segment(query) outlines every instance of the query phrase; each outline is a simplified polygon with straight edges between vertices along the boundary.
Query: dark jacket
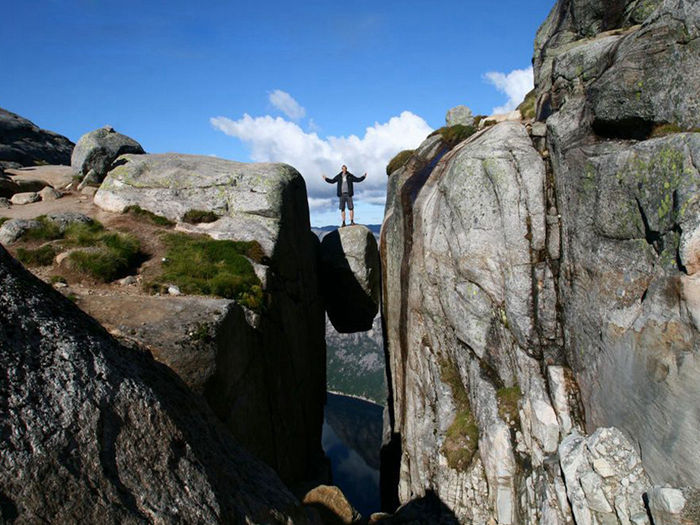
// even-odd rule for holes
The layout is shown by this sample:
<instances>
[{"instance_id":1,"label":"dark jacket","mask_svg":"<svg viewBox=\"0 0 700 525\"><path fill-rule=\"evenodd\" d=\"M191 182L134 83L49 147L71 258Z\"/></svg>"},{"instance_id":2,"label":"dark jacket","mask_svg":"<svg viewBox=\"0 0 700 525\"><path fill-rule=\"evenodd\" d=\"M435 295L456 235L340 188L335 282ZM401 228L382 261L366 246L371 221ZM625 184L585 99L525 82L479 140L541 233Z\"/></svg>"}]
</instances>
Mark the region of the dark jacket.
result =
<instances>
[{"instance_id":1,"label":"dark jacket","mask_svg":"<svg viewBox=\"0 0 700 525\"><path fill-rule=\"evenodd\" d=\"M353 182L362 182L366 178L366 174L360 177L355 176L348 171L346 174L347 181L348 191L349 196L353 196ZM331 179L325 179L328 184L337 183L337 196L340 197L341 195L342 181L342 172Z\"/></svg>"}]
</instances>

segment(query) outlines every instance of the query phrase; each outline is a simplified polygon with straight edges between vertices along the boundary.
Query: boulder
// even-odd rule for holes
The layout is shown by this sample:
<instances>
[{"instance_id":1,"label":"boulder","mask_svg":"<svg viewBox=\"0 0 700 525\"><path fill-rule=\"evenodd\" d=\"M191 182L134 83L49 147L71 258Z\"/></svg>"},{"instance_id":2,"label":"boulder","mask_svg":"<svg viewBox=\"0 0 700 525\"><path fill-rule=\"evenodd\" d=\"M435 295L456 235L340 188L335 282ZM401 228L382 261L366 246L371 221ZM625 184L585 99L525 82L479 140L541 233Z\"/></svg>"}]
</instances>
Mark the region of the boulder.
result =
<instances>
[{"instance_id":1,"label":"boulder","mask_svg":"<svg viewBox=\"0 0 700 525\"><path fill-rule=\"evenodd\" d=\"M120 155L128 153L144 153L143 149L139 143L127 136L117 132L109 126L105 126L85 134L79 139L72 153L70 164L73 169L85 177L92 173L92 178L89 182L100 183L114 162Z\"/></svg>"},{"instance_id":2,"label":"boulder","mask_svg":"<svg viewBox=\"0 0 700 525\"><path fill-rule=\"evenodd\" d=\"M148 354L118 345L97 323L60 294L27 272L0 247L0 357L5 379L0 385L0 402L4 408L0 477L3 520L26 522L111 522L307 523L304 511L271 469L239 447L217 421L205 402Z\"/></svg>"},{"instance_id":3,"label":"boulder","mask_svg":"<svg viewBox=\"0 0 700 525\"><path fill-rule=\"evenodd\" d=\"M10 198L10 202L15 205L21 205L30 204L36 202L40 200L40 195L36 192L23 192L21 193L16 193Z\"/></svg>"},{"instance_id":4,"label":"boulder","mask_svg":"<svg viewBox=\"0 0 700 525\"><path fill-rule=\"evenodd\" d=\"M11 219L6 221L0 225L0 243L4 245L8 245L13 243L23 236L26 231L33 228L39 228L41 225L37 220Z\"/></svg>"},{"instance_id":5,"label":"boulder","mask_svg":"<svg viewBox=\"0 0 700 525\"><path fill-rule=\"evenodd\" d=\"M43 201L55 200L60 198L64 195L62 193L48 186L38 192L39 198Z\"/></svg>"},{"instance_id":6,"label":"boulder","mask_svg":"<svg viewBox=\"0 0 700 525\"><path fill-rule=\"evenodd\" d=\"M448 110L445 118L447 126L461 125L468 126L472 126L474 123L474 118L471 110L466 106L460 105Z\"/></svg>"},{"instance_id":7,"label":"boulder","mask_svg":"<svg viewBox=\"0 0 700 525\"><path fill-rule=\"evenodd\" d=\"M70 211L66 212L62 212L50 213L46 215L46 219L54 224L58 227L60 233L64 233L67 227L75 223L79 223L88 224L94 222L91 218L84 214L79 212L73 212Z\"/></svg>"},{"instance_id":8,"label":"boulder","mask_svg":"<svg viewBox=\"0 0 700 525\"><path fill-rule=\"evenodd\" d=\"M370 330L379 307L380 299L380 264L377 244L373 234L366 226L352 225L334 231L324 236L321 246L321 275L324 297L329 319L338 332L343 333L360 332Z\"/></svg>"},{"instance_id":9,"label":"boulder","mask_svg":"<svg viewBox=\"0 0 700 525\"><path fill-rule=\"evenodd\" d=\"M662 487L658 487L651 488L647 494L648 498L648 507L653 520L654 525L692 525L700 522L700 491L696 488L686 487L680 488Z\"/></svg>"},{"instance_id":10,"label":"boulder","mask_svg":"<svg viewBox=\"0 0 700 525\"><path fill-rule=\"evenodd\" d=\"M192 358L216 369L204 374L199 386L215 412L242 444L275 468L284 481L294 485L318 475L317 469L324 466L321 436L325 395L325 373L324 310L318 284L317 240L310 230L307 196L304 180L294 168L283 164L245 164L210 157L172 154L156 155L123 155L105 179L93 201L106 210L120 212L131 204L178 222L190 210L209 211L221 216L217 221L199 224L178 224L177 229L221 239L258 242L262 250L255 268L262 281L263 305L257 313L235 304L220 309L221 317L217 317L201 330L213 338L205 356L193 354ZM163 347L153 353L191 384L189 373L180 357L181 349L157 331L150 335L149 347ZM186 298L170 297L163 304L164 315L183 320L174 335L174 340L187 340L187 310L179 312L170 308L184 308ZM112 323L120 323L118 314Z\"/></svg>"},{"instance_id":11,"label":"boulder","mask_svg":"<svg viewBox=\"0 0 700 525\"><path fill-rule=\"evenodd\" d=\"M70 165L70 157L74 145L69 139L53 132L41 129L28 120L4 109L0 108L0 165L10 168L40 164Z\"/></svg>"},{"instance_id":12,"label":"boulder","mask_svg":"<svg viewBox=\"0 0 700 525\"><path fill-rule=\"evenodd\" d=\"M347 500L341 490L337 486L319 485L308 492L304 497L303 501L304 505L311 507L317 510L324 524L329 525L351 525L359 521L359 514Z\"/></svg>"}]
</instances>

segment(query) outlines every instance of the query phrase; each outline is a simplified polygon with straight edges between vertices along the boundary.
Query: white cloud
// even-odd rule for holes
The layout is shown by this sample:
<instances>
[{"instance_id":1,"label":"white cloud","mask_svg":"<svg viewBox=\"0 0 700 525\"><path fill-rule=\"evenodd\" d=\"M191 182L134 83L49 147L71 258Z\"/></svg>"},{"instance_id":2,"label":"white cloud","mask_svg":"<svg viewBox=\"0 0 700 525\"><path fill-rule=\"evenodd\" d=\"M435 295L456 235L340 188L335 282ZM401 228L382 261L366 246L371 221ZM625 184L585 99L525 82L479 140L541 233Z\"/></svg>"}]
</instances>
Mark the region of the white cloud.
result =
<instances>
[{"instance_id":1,"label":"white cloud","mask_svg":"<svg viewBox=\"0 0 700 525\"><path fill-rule=\"evenodd\" d=\"M401 150L416 148L433 129L422 118L408 111L403 111L399 116L393 117L386 123L378 123L366 128L363 138L354 135L322 138L315 132L306 132L297 124L281 117L263 116L254 118L247 114L236 121L222 116L209 119L212 125L228 135L240 139L251 148L251 160L259 162L284 162L293 166L305 177L311 210L327 209L337 205L334 186L323 181L321 174L331 177L338 173L342 164L346 164L351 172L358 176L368 172L367 180L355 186L358 201L380 205L384 203L387 179L385 168L391 158Z\"/></svg>"},{"instance_id":2,"label":"white cloud","mask_svg":"<svg viewBox=\"0 0 700 525\"><path fill-rule=\"evenodd\" d=\"M508 101L503 106L494 107L492 111L494 114L505 113L512 111L522 102L526 94L533 89L534 85L533 67L525 69L516 69L507 74L499 72L489 72L484 75L485 79L500 91L508 96Z\"/></svg>"},{"instance_id":3,"label":"white cloud","mask_svg":"<svg viewBox=\"0 0 700 525\"><path fill-rule=\"evenodd\" d=\"M278 89L269 94L269 100L272 105L293 120L298 120L302 118L306 115L306 110L288 93Z\"/></svg>"}]
</instances>

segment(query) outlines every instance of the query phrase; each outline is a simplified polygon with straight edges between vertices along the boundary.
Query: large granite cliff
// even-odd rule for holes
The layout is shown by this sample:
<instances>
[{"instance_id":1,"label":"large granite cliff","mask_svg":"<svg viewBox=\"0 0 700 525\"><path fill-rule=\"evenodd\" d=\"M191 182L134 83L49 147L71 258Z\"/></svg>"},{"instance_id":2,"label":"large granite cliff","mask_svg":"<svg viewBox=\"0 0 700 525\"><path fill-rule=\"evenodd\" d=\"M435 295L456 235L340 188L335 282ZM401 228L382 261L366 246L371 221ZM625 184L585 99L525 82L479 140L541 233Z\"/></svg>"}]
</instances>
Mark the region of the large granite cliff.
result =
<instances>
[{"instance_id":1,"label":"large granite cliff","mask_svg":"<svg viewBox=\"0 0 700 525\"><path fill-rule=\"evenodd\" d=\"M559 1L536 37L537 122L504 122L480 131L451 149L438 134L427 139L405 165L390 175L381 247L390 398L383 455L383 486L388 506L434 494L464 523L649 523L643 496L654 485L697 486L700 456L692 444L700 422L695 408L698 398L698 223L699 155L698 110L700 7L696 2Z\"/></svg>"}]
</instances>

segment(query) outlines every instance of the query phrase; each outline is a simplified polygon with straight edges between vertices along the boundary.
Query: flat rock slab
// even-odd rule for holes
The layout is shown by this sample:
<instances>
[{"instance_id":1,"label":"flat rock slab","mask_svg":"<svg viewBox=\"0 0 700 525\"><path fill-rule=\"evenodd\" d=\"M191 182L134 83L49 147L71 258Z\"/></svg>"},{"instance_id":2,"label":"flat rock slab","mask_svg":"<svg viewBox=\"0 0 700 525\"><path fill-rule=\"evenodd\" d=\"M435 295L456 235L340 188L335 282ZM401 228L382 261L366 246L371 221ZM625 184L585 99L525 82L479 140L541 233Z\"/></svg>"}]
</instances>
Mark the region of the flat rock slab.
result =
<instances>
[{"instance_id":1,"label":"flat rock slab","mask_svg":"<svg viewBox=\"0 0 700 525\"><path fill-rule=\"evenodd\" d=\"M174 221L181 221L186 212L193 210L211 211L220 216L223 220L191 227L188 229L205 233L215 238L230 238L235 232L237 240L254 240L242 238L248 232L254 232L254 238L270 256L279 232L284 192L294 191L303 181L298 172L290 166L284 164L262 163L241 163L212 157L177 154L155 154L151 155L123 155L104 180L94 199L95 204L108 211L121 212L130 205L135 205Z\"/></svg>"},{"instance_id":2,"label":"flat rock slab","mask_svg":"<svg viewBox=\"0 0 700 525\"><path fill-rule=\"evenodd\" d=\"M366 331L371 329L380 304L380 263L377 243L371 231L364 226L354 225L333 231L324 236L321 246L322 265L321 270L323 294L329 319L339 333L349 333Z\"/></svg>"}]
</instances>

